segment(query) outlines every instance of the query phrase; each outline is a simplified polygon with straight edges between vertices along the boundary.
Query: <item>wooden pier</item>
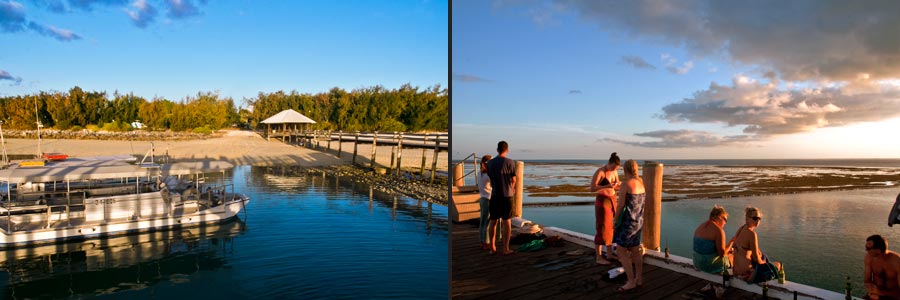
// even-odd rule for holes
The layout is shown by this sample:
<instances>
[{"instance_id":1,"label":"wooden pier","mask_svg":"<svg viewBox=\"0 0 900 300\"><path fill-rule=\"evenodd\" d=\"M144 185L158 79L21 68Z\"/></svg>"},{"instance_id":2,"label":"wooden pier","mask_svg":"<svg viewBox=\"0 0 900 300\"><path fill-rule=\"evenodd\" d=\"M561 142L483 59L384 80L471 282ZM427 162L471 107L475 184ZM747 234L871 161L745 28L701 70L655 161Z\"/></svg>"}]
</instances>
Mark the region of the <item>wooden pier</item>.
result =
<instances>
[{"instance_id":1,"label":"wooden pier","mask_svg":"<svg viewBox=\"0 0 900 300\"><path fill-rule=\"evenodd\" d=\"M452 299L591 299L705 299L696 293L707 284L714 282L644 263L643 286L624 293L617 292L617 288L624 283L625 273L612 281L602 280L610 268L622 266L616 262L611 266L597 266L594 262L594 251L590 248L568 242L562 247L550 247L534 252L518 252L507 256L491 255L479 248L477 222L453 223L451 242L451 291ZM723 299L761 299L760 295L730 287L724 294Z\"/></svg>"},{"instance_id":2,"label":"wooden pier","mask_svg":"<svg viewBox=\"0 0 900 300\"><path fill-rule=\"evenodd\" d=\"M617 262L610 266L595 265L593 236L553 227L542 227L545 236L559 236L564 242L562 247L550 247L534 252L518 252L508 256L490 255L479 247L477 222L480 215L477 188L465 185L464 175L462 161L451 169L452 202L450 206L451 232L451 298L456 299L687 299L717 299L714 294L701 292L701 288L711 283L722 287L722 275L704 273L695 269L690 258L671 255L660 247L660 206L663 171L662 164L647 161L642 169L648 197L645 203L643 236L642 243L646 251L644 257L643 286L627 292L617 292L618 287L624 284L626 274L612 280L606 279L608 270L622 266ZM726 282L728 287L720 299L844 299L845 295L797 283L771 281L763 286L732 278ZM522 195L524 162L517 162L517 195ZM521 199L513 202L513 216L521 217ZM512 223L531 223L520 219ZM510 244L512 251L520 245Z\"/></svg>"},{"instance_id":3,"label":"wooden pier","mask_svg":"<svg viewBox=\"0 0 900 300\"><path fill-rule=\"evenodd\" d=\"M447 153L449 149L449 135L445 133L432 133L414 134L398 132L351 132L320 130L285 130L280 132L268 131L260 133L268 140L274 138L288 144L306 147L325 152L334 152L339 159L344 155L349 155L351 164L367 166L381 173L388 173L399 176L404 172L427 176L425 172L430 171L430 181L435 182L435 173L439 170L446 170L444 163L439 163L441 152ZM385 158L379 159L379 153L389 149L390 159ZM366 145L369 150L364 154L359 145ZM407 157L407 162L403 163L403 157ZM388 148L378 151L379 147ZM430 164L425 163L430 160Z\"/></svg>"}]
</instances>

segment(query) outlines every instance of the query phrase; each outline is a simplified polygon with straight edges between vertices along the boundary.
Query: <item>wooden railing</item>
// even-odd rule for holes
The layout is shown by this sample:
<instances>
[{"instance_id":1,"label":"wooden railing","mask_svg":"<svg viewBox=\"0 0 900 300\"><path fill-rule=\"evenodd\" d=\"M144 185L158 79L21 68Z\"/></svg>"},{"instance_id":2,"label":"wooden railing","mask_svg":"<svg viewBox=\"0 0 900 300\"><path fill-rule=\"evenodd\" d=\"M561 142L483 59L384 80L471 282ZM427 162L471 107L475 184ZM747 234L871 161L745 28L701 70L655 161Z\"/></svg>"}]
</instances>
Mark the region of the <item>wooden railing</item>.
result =
<instances>
[{"instance_id":1,"label":"wooden railing","mask_svg":"<svg viewBox=\"0 0 900 300\"><path fill-rule=\"evenodd\" d=\"M432 160L430 181L434 182L438 158L438 153L449 149L449 133L414 133L392 132L364 132L356 131L352 132L321 130L288 130L280 132L276 131L266 133L267 138L279 138L286 143L298 144L318 150L337 151L337 156L341 158L343 151L343 141L353 141L353 152L352 163L357 164L358 144L373 144L370 160L370 166L373 170L376 166L377 146L392 146L391 159L389 169L392 173L399 175L401 171L403 147L422 149L421 164L418 173L424 177L426 170L426 150L432 150ZM336 147L332 147L332 142L337 143Z\"/></svg>"}]
</instances>

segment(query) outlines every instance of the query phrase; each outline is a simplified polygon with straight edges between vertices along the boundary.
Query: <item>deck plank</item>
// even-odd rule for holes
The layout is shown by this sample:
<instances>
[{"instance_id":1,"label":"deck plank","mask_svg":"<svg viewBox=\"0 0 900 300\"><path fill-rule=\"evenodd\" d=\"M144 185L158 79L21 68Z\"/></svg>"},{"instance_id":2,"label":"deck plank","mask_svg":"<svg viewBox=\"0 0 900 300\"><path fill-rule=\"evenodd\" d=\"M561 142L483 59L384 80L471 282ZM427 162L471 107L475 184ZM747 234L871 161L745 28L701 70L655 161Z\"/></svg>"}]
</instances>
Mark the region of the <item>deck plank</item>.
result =
<instances>
[{"instance_id":1,"label":"deck plank","mask_svg":"<svg viewBox=\"0 0 900 300\"><path fill-rule=\"evenodd\" d=\"M685 299L684 295L698 290L709 282L705 280L651 265L644 265L643 286L633 291L622 293L615 291L624 281L614 282L606 281L602 279L609 269L620 266L617 262L612 266L598 266L594 264L593 249L567 242L561 247L551 247L535 252L519 252L506 256L496 255L492 256L479 248L477 223L471 222L451 224L451 297L458 300L479 299L516 299L520 300L541 299ZM736 289L729 289L725 295L724 299L748 299L754 297L752 293ZM510 245L514 251L518 245Z\"/></svg>"}]
</instances>

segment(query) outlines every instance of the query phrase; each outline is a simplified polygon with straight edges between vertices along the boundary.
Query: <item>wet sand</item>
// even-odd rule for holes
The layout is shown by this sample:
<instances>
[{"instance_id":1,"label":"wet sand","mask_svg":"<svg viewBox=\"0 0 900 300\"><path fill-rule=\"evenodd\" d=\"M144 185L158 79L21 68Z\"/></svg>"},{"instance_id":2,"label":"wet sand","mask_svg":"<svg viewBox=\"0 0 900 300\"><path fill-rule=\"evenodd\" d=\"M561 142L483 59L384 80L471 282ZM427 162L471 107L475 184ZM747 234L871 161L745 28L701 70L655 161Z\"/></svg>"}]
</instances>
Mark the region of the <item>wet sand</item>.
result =
<instances>
[{"instance_id":1,"label":"wet sand","mask_svg":"<svg viewBox=\"0 0 900 300\"><path fill-rule=\"evenodd\" d=\"M311 167L318 167L340 165L350 165L353 157L353 142L344 142L341 148L343 153L338 157L338 142L332 142L330 151L326 149L327 142L320 142L322 148L316 150L296 145L290 145L274 139L268 141L253 131L227 131L219 137L197 140L169 140L147 141L53 139L44 139L41 145L42 152L47 153L57 152L66 154L72 157L131 154L143 155L149 151L151 142L154 144L156 158L163 157L167 152L173 161L194 160L223 160L238 165L270 166L283 165L293 165ZM6 139L7 153L11 155L32 154L37 153L37 139ZM403 150L401 157L403 169L418 172L421 165L422 149L409 148ZM372 150L371 144L360 144L357 150L359 155L356 161L358 165L369 166ZM391 166L391 146L378 146L376 164L383 166ZM439 152L437 162L437 171L446 172L448 168L448 152ZM426 149L426 170L432 169L433 153L431 149Z\"/></svg>"}]
</instances>

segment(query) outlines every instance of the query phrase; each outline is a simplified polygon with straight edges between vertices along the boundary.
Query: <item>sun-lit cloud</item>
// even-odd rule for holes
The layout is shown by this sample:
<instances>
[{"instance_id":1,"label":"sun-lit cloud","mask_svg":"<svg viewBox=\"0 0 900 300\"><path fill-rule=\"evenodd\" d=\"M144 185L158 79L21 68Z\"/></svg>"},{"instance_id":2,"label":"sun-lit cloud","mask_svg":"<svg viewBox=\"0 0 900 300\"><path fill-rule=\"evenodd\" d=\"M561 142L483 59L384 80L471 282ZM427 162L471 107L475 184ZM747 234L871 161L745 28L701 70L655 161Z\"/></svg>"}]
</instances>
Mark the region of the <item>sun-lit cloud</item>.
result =
<instances>
[{"instance_id":1,"label":"sun-lit cloud","mask_svg":"<svg viewBox=\"0 0 900 300\"><path fill-rule=\"evenodd\" d=\"M627 64L639 69L656 69L656 67L648 62L642 58L638 56L623 56L620 61L623 63Z\"/></svg>"},{"instance_id":2,"label":"sun-lit cloud","mask_svg":"<svg viewBox=\"0 0 900 300\"><path fill-rule=\"evenodd\" d=\"M157 13L156 9L145 0L136 0L130 4L135 10L126 9L126 11L133 22L137 27L144 28L155 19Z\"/></svg>"},{"instance_id":3,"label":"sun-lit cloud","mask_svg":"<svg viewBox=\"0 0 900 300\"><path fill-rule=\"evenodd\" d=\"M603 141L611 142L640 147L657 148L680 148L703 147L714 147L731 145L739 143L745 143L753 141L754 137L747 135L723 136L710 132L705 131L685 130L659 130L633 134L639 137L659 139L652 141L629 141L611 138L604 138Z\"/></svg>"},{"instance_id":4,"label":"sun-lit cloud","mask_svg":"<svg viewBox=\"0 0 900 300\"><path fill-rule=\"evenodd\" d=\"M472 75L462 74L454 74L453 77L454 80L458 80L464 82L472 83L483 82L492 82L492 80L487 79L480 77Z\"/></svg>"},{"instance_id":5,"label":"sun-lit cloud","mask_svg":"<svg viewBox=\"0 0 900 300\"><path fill-rule=\"evenodd\" d=\"M670 73L682 75L687 74L693 67L693 62L691 61L687 61L678 66L669 66L665 69L670 72Z\"/></svg>"},{"instance_id":6,"label":"sun-lit cloud","mask_svg":"<svg viewBox=\"0 0 900 300\"><path fill-rule=\"evenodd\" d=\"M862 122L880 121L900 116L900 87L888 84L879 85L878 90L868 93L846 92L844 86L811 88L788 90L779 89L777 83L757 81L744 76L736 76L730 86L720 85L713 83L707 89L696 92L693 96L682 101L664 106L660 118L673 122L710 123L717 123L729 126L741 126L744 133L762 136L808 132L819 128L841 126Z\"/></svg>"},{"instance_id":7,"label":"sun-lit cloud","mask_svg":"<svg viewBox=\"0 0 900 300\"><path fill-rule=\"evenodd\" d=\"M14 85L16 86L20 85L23 79L20 77L15 77L10 74L6 71L2 70L0 70L0 80L8 80L14 82L10 85Z\"/></svg>"},{"instance_id":8,"label":"sun-lit cloud","mask_svg":"<svg viewBox=\"0 0 900 300\"><path fill-rule=\"evenodd\" d=\"M621 139L611 138L604 138L602 141L619 143L632 146L654 148L677 148L700 147L712 147L725 146L750 142L755 140L754 136L746 135L724 136L709 132L704 131L682 130L661 130L634 134L638 137L658 139L651 141L629 141Z\"/></svg>"},{"instance_id":9,"label":"sun-lit cloud","mask_svg":"<svg viewBox=\"0 0 900 300\"><path fill-rule=\"evenodd\" d=\"M165 2L168 7L168 16L172 18L179 19L199 15L200 12L197 6L193 4L192 0L166 0Z\"/></svg>"}]
</instances>

